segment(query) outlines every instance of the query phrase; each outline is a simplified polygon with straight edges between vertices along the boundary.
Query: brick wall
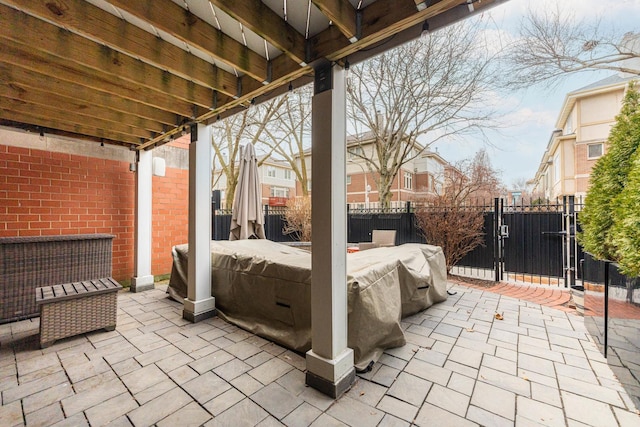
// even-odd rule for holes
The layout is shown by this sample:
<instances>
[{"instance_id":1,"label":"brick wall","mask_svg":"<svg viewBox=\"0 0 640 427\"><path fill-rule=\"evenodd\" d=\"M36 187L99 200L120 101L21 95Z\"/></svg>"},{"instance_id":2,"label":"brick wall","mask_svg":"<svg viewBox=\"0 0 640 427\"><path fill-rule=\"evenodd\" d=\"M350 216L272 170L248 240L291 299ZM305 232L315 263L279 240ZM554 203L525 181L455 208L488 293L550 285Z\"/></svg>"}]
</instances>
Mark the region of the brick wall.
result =
<instances>
[{"instance_id":1,"label":"brick wall","mask_svg":"<svg viewBox=\"0 0 640 427\"><path fill-rule=\"evenodd\" d=\"M113 244L113 275L117 280L128 281L134 273L134 227L135 175L129 171L129 163L121 160L113 160L13 146L0 145L0 236L6 237L19 236L103 233L116 235ZM187 242L188 206L188 171L179 169L167 168L166 177L154 177L153 236L153 256L152 273L156 275L169 273L171 266L171 245Z\"/></svg>"}]
</instances>

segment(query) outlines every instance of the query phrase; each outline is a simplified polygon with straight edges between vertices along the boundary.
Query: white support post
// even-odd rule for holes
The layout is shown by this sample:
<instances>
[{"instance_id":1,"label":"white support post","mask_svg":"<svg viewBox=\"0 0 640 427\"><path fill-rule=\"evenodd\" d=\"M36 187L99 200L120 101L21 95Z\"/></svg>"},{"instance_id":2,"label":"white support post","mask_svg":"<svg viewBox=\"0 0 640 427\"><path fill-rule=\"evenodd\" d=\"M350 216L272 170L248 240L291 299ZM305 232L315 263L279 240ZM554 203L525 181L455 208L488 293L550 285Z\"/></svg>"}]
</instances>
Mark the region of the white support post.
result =
<instances>
[{"instance_id":1,"label":"white support post","mask_svg":"<svg viewBox=\"0 0 640 427\"><path fill-rule=\"evenodd\" d=\"M130 292L136 292L146 291L154 288L154 278L151 271L152 247L152 159L153 161L152 151L145 151L143 150L137 153L137 160L135 178L135 219L134 242L135 247L134 254L134 275L131 281Z\"/></svg>"},{"instance_id":2,"label":"white support post","mask_svg":"<svg viewBox=\"0 0 640 427\"><path fill-rule=\"evenodd\" d=\"M211 288L211 262L210 257L211 221L211 127L201 124L191 125L191 143L189 149L189 213L188 236L188 284L187 297L184 302L183 318L194 323L215 316L215 299L212 295Z\"/></svg>"},{"instance_id":3,"label":"white support post","mask_svg":"<svg viewBox=\"0 0 640 427\"><path fill-rule=\"evenodd\" d=\"M346 200L346 99L344 70L337 65L332 66L328 61L315 67L315 92L312 104L312 239L313 243L312 260L311 305L312 331L312 349L306 353L306 383L331 397L337 398L349 388L355 379L354 358L353 350L347 347L347 333L346 242L346 221L347 217Z\"/></svg>"}]
</instances>

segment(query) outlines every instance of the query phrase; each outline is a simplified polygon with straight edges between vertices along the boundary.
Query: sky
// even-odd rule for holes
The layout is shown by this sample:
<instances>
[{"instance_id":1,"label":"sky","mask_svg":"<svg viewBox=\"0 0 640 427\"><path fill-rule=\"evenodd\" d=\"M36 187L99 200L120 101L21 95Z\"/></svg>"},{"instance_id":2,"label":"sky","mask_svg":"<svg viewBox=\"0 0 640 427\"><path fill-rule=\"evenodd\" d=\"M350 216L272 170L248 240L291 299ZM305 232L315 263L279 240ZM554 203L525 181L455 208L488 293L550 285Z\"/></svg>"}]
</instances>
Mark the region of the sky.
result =
<instances>
[{"instance_id":1,"label":"sky","mask_svg":"<svg viewBox=\"0 0 640 427\"><path fill-rule=\"evenodd\" d=\"M609 72L588 72L568 77L552 87L546 86L535 86L523 91L494 94L506 109L498 119L501 124L498 132L489 132L490 145L481 137L467 136L455 141L441 141L433 145L444 159L451 162L473 157L473 154L483 147L487 150L494 168L500 171L503 182L510 188L518 180L528 180L534 177L551 134L554 129L566 94L613 74ZM525 13L530 8L534 11L557 3L573 13L577 19L592 20L594 16L601 16L601 28L616 27L624 32L631 31L640 32L640 0L510 0L477 17L485 21L495 43L499 43L517 37L518 29Z\"/></svg>"}]
</instances>

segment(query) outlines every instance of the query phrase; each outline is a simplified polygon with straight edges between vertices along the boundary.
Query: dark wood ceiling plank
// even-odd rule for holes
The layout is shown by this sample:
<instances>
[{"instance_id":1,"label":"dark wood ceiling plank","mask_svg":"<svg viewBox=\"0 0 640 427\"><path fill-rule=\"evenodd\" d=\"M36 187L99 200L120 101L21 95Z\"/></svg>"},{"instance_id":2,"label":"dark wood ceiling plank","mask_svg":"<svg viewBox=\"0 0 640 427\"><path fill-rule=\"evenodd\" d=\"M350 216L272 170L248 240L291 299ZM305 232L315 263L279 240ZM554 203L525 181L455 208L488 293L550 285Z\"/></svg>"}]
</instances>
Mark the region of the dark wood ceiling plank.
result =
<instances>
[{"instance_id":1,"label":"dark wood ceiling plank","mask_svg":"<svg viewBox=\"0 0 640 427\"><path fill-rule=\"evenodd\" d=\"M87 103L99 108L152 121L169 126L175 125L180 120L178 115L155 108L145 104L108 93L95 90L77 83L63 80L51 75L46 75L30 70L6 64L0 64L0 83L21 88L31 88L41 92L75 99L78 102Z\"/></svg>"},{"instance_id":2,"label":"dark wood ceiling plank","mask_svg":"<svg viewBox=\"0 0 640 427\"><path fill-rule=\"evenodd\" d=\"M88 36L117 50L141 59L201 85L217 90L230 96L237 96L237 78L232 74L160 38L129 23L122 19L99 8L84 0L3 0L4 3L11 4L32 15L46 19L80 34Z\"/></svg>"},{"instance_id":3,"label":"dark wood ceiling plank","mask_svg":"<svg viewBox=\"0 0 640 427\"><path fill-rule=\"evenodd\" d=\"M121 97L174 113L183 117L190 117L194 115L193 105L188 102L173 97L164 93L122 80L114 79L113 76L72 63L67 63L58 57L41 52L8 40L3 40L0 52L0 63L4 62L19 67L34 71L45 75L52 75L62 80L76 83L95 90L101 91L114 96ZM200 108L201 113L205 110Z\"/></svg>"},{"instance_id":4,"label":"dark wood ceiling plank","mask_svg":"<svg viewBox=\"0 0 640 427\"><path fill-rule=\"evenodd\" d=\"M16 41L29 46L33 50L38 50L49 53L67 61L82 65L112 76L112 78L126 80L172 96L179 99L205 107L210 107L213 99L213 91L183 78L162 70L66 30L6 6L0 5L0 19L11 25L0 25L0 38ZM39 31L32 31L37 27Z\"/></svg>"},{"instance_id":5,"label":"dark wood ceiling plank","mask_svg":"<svg viewBox=\"0 0 640 427\"><path fill-rule=\"evenodd\" d=\"M158 134L163 132L168 128L159 123L130 114L119 112L96 105L92 103L84 103L76 98L47 92L14 84L0 84L0 99L5 98L28 103L34 106L51 107L59 111L66 111L67 114L78 115L92 119L99 119L111 123L114 130L119 129L119 126L126 126L139 129L137 135L143 137L148 137L150 132Z\"/></svg>"}]
</instances>

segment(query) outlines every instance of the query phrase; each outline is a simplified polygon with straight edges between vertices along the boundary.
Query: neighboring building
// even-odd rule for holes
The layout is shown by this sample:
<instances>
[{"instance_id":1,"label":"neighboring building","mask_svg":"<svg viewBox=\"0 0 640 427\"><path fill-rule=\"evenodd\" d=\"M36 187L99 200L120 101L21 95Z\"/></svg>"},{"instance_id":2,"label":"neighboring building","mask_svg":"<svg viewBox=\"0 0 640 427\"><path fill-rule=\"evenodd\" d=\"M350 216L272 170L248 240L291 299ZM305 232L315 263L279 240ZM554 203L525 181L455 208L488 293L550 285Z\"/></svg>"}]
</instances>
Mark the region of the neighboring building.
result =
<instances>
[{"instance_id":1,"label":"neighboring building","mask_svg":"<svg viewBox=\"0 0 640 427\"><path fill-rule=\"evenodd\" d=\"M272 206L284 206L287 200L296 196L296 178L295 174L287 162L269 159L267 159L258 167L260 179L262 186L262 204ZM232 206L224 206L225 200L226 176L219 169L213 171L213 183L212 190L219 190L222 204L222 208L230 209Z\"/></svg>"},{"instance_id":2,"label":"neighboring building","mask_svg":"<svg viewBox=\"0 0 640 427\"><path fill-rule=\"evenodd\" d=\"M552 133L533 181L533 194L537 194L551 201L566 195L584 196L588 189L591 170L596 162L607 150L606 142L611 128L621 107L627 85L634 78L614 75L567 94L556 124L556 129Z\"/></svg>"},{"instance_id":3,"label":"neighboring building","mask_svg":"<svg viewBox=\"0 0 640 427\"><path fill-rule=\"evenodd\" d=\"M403 165L393 181L391 207L404 207L407 201L413 201L441 192L444 184L445 168L449 165L437 152L428 150L415 141L412 148L413 153L416 157ZM376 172L369 171L363 157L374 158L374 141L372 133L366 133L360 136L348 136L347 141L347 160L346 164L347 202L352 208L361 209L379 207L379 194L376 185ZM311 165L311 151L307 150L304 154L307 170L310 177ZM298 182L298 194L302 193ZM311 182L307 185L311 190ZM424 149L421 155L417 153Z\"/></svg>"}]
</instances>

